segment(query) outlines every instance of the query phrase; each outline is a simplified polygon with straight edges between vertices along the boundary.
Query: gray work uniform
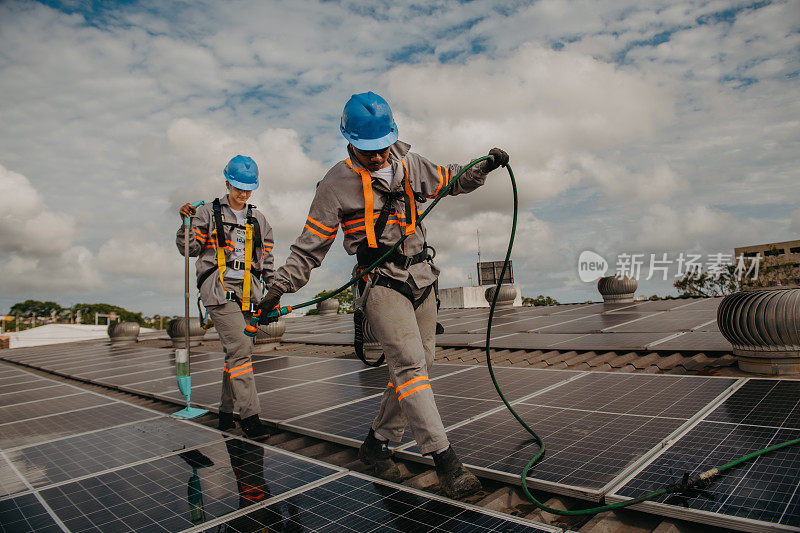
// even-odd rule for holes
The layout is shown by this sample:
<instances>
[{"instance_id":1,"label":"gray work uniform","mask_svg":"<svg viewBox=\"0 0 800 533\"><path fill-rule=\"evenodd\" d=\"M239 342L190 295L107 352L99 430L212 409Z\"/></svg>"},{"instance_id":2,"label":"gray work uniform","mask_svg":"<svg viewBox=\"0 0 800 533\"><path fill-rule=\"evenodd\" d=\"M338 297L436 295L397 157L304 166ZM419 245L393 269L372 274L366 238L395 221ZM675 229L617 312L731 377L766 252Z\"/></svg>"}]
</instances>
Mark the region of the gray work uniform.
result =
<instances>
[{"instance_id":1,"label":"gray work uniform","mask_svg":"<svg viewBox=\"0 0 800 533\"><path fill-rule=\"evenodd\" d=\"M240 304L226 299L225 291L233 291L241 302L243 281L224 278L224 290L218 274L215 270L200 286L200 297L213 321L225 353L225 361L223 372L220 411L233 412L236 404L242 418L261 413L252 368L252 339L244 334L244 327L251 314L242 311ZM272 282L274 271L272 250L274 246L273 231L263 214L253 208L252 215L258 220L262 243L253 243L253 256L251 264L251 302L257 304L263 299L264 287ZM198 278L208 270L217 268L217 242L213 233L213 209L210 203L198 208L196 216L192 218L192 230L190 234L189 252L191 257L197 257L196 268ZM226 194L220 200L223 221L237 223ZM226 256L230 257L233 250L232 229L226 226ZM182 224L177 233L176 244L182 255L184 250L184 229ZM260 276L253 273L258 271L262 272Z\"/></svg>"},{"instance_id":2,"label":"gray work uniform","mask_svg":"<svg viewBox=\"0 0 800 533\"><path fill-rule=\"evenodd\" d=\"M366 314L376 336L383 346L391 382L384 395L379 414L372 427L392 441L400 441L407 420L411 427L420 450L424 454L446 447L448 443L428 379L428 370L434 358L436 313L435 297L431 296L415 312L409 299L393 289L375 285L367 297ZM365 170L351 151L349 158L336 164L319 183L303 231L291 248L286 264L275 272L275 286L287 293L295 292L306 284L313 268L320 266L340 227L344 236L344 249L353 256L360 244L368 239L367 217L377 218L389 189L386 182L372 174L370 183L366 183L359 172ZM391 191L396 194L394 213L390 215L379 242L391 246L405 233L410 233L415 207L409 200L406 187L410 188L417 201L434 197L463 166L455 164L439 166L410 151L410 145L398 140L391 148L389 158L395 178ZM425 289L436 281L439 271L431 261L422 261L406 268L395 263L385 263L376 269L377 274L406 283L418 297ZM472 191L485 182L485 161L468 170L450 190L453 195ZM414 256L424 251L426 230L421 224L397 250L405 256ZM365 213L368 200L372 202L372 213Z\"/></svg>"}]
</instances>

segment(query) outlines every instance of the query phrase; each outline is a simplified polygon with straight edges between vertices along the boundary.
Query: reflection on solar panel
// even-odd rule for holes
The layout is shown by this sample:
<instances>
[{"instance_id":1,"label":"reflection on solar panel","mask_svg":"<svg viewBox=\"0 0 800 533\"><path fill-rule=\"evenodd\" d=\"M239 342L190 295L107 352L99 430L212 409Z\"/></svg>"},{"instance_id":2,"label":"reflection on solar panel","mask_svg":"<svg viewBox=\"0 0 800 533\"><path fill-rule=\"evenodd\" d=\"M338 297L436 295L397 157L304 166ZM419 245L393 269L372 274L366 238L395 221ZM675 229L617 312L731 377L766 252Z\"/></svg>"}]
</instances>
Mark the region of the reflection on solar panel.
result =
<instances>
[{"instance_id":1,"label":"reflection on solar panel","mask_svg":"<svg viewBox=\"0 0 800 533\"><path fill-rule=\"evenodd\" d=\"M516 402L514 408L543 439L547 447L545 458L531 473L532 486L544 486L555 492L597 500L622 475L653 448L667 438L735 383L734 379L686 377L657 375L649 376L603 373L588 373ZM448 437L464 463L481 469L489 476L511 482L517 479L523 467L539 451L530 436L507 410L499 409L475 420L448 428ZM414 447L401 448L401 454L418 455Z\"/></svg>"},{"instance_id":2,"label":"reflection on solar panel","mask_svg":"<svg viewBox=\"0 0 800 533\"><path fill-rule=\"evenodd\" d=\"M77 531L143 530L178 531L208 520L228 514L336 473L335 469L266 448L260 445L237 439L229 439L222 443L213 444L80 480L38 490L42 497L69 529Z\"/></svg>"},{"instance_id":3,"label":"reflection on solar panel","mask_svg":"<svg viewBox=\"0 0 800 533\"><path fill-rule=\"evenodd\" d=\"M554 528L451 501L446 501L418 491L350 474L223 522L228 531L238 532L268 530L273 531L372 531L407 532L412 531L487 532L537 532L560 531ZM218 531L217 526L206 531Z\"/></svg>"},{"instance_id":4,"label":"reflection on solar panel","mask_svg":"<svg viewBox=\"0 0 800 533\"><path fill-rule=\"evenodd\" d=\"M685 472L693 475L768 446L800 437L800 381L750 379L678 440L666 448L650 462L635 472L608 497L608 501L622 501L638 496L656 487L678 481ZM684 518L689 517L706 523L751 531L782 530L800 531L800 447L795 446L762 456L721 474L712 485L700 491L666 497L643 504L641 508L659 514Z\"/></svg>"}]
</instances>

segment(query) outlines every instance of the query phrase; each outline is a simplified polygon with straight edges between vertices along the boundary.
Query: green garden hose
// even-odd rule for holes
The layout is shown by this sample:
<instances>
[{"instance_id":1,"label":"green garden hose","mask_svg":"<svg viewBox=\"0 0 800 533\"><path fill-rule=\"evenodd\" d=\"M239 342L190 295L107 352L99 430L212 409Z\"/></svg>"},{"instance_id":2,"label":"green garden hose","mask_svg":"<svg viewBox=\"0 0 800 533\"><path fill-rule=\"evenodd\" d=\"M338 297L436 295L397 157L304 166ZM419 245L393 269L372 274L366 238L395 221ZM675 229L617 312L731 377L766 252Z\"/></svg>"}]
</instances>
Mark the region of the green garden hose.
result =
<instances>
[{"instance_id":1,"label":"green garden hose","mask_svg":"<svg viewBox=\"0 0 800 533\"><path fill-rule=\"evenodd\" d=\"M531 493L527 485L527 474L541 459L545 453L545 443L519 415L505 397L497 381L492 365L490 344L491 332L495 309L502 282L499 280L491 302L487 323L485 350L488 370L495 389L508 410L531 436L539 447L539 451L526 465L521 474L521 486L527 498L540 509L551 514L566 516L590 515L634 505L666 494L682 492L690 488L694 488L710 484L713 477L720 473L759 456L785 447L800 444L800 439L790 440L749 454L719 467L713 468L691 478L685 477L681 482L664 487L639 497L622 502L577 510L564 510L552 508L537 500ZM362 277L370 273L378 266L404 242L409 234L405 234L388 250L379 258L345 284L328 294L291 307L297 309L314 305L339 294L355 283ZM512 225L507 250L499 279L503 279L508 268L515 238L518 210L518 195L516 182L511 165L506 165L513 192L513 212ZM485 160L492 159L492 156L483 156L472 161L461 169L440 192L428 207L415 221L418 226L440 200L447 195L457 181L468 169ZM273 310L269 315L279 316Z\"/></svg>"}]
</instances>

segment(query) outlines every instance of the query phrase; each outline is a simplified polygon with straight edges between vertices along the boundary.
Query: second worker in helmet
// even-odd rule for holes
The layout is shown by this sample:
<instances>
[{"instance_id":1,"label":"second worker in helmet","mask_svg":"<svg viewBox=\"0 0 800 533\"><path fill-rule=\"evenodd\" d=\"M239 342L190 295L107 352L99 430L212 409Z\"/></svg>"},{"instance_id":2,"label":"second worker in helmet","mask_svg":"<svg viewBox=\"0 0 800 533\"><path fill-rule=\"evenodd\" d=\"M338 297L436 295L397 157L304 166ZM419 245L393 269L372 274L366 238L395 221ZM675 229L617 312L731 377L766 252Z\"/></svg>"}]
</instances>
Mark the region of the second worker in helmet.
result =
<instances>
[{"instance_id":1,"label":"second worker in helmet","mask_svg":"<svg viewBox=\"0 0 800 533\"><path fill-rule=\"evenodd\" d=\"M433 455L441 487L451 498L460 498L480 490L480 482L465 469L450 446L435 402L428 375L434 360L437 307L432 287L440 272L427 253L425 226L415 227L419 203L436 196L463 167L457 164L437 165L410 150L410 145L398 140L398 130L387 102L377 94L369 92L353 95L345 105L340 128L348 142L346 159L333 166L318 184L303 231L291 248L286 264L277 270L272 284L261 306L263 316L278 304L283 293L294 293L308 282L312 269L319 266L341 227L346 253L357 256L359 267L363 269L380 257L406 233L408 239L374 271L364 309L371 328L384 349L390 382L384 393L379 411L358 456L374 468L377 476L395 482L401 481L400 471L392 460L387 441L399 442L408 422L421 453ZM489 153L494 158L482 162L466 171L449 192L454 195L473 191L484 183L487 173L508 162L508 154L496 148Z\"/></svg>"}]
</instances>

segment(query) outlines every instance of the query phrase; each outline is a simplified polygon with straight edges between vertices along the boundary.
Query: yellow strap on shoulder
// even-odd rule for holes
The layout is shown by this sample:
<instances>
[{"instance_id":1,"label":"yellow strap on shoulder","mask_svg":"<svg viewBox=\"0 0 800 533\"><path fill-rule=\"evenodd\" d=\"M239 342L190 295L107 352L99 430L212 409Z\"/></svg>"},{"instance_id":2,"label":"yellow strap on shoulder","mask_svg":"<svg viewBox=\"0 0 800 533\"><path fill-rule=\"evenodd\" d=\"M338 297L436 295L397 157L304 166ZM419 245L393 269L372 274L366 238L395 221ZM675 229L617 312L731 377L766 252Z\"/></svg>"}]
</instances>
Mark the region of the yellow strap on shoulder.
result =
<instances>
[{"instance_id":1,"label":"yellow strap on shoulder","mask_svg":"<svg viewBox=\"0 0 800 533\"><path fill-rule=\"evenodd\" d=\"M217 238L217 228L215 222L214 227L214 241L216 244L217 259L218 269L219 278L222 285L223 291L225 291L224 278L224 273L226 269L226 263L225 252L224 247L220 247Z\"/></svg>"},{"instance_id":2,"label":"yellow strap on shoulder","mask_svg":"<svg viewBox=\"0 0 800 533\"><path fill-rule=\"evenodd\" d=\"M354 168L349 157L345 161L348 166L358 174L359 174L362 180L362 186L365 206L364 211L365 230L367 239L368 247L373 248L377 248L377 242L374 229L373 202L372 179L370 173L365 169L358 169Z\"/></svg>"},{"instance_id":3,"label":"yellow strap on shoulder","mask_svg":"<svg viewBox=\"0 0 800 533\"><path fill-rule=\"evenodd\" d=\"M253 249L253 225L248 223L246 226L246 232L245 249L244 253L245 257L245 268L243 285L242 306L242 310L249 312L250 310L250 294L252 281L250 277Z\"/></svg>"}]
</instances>

